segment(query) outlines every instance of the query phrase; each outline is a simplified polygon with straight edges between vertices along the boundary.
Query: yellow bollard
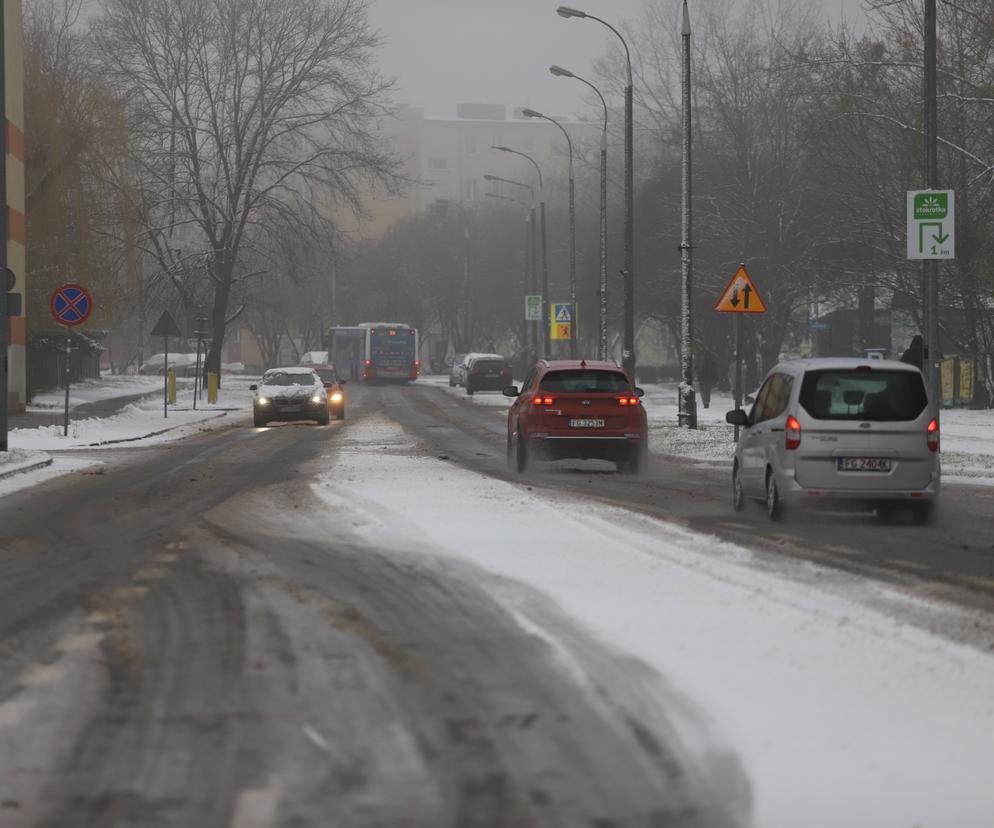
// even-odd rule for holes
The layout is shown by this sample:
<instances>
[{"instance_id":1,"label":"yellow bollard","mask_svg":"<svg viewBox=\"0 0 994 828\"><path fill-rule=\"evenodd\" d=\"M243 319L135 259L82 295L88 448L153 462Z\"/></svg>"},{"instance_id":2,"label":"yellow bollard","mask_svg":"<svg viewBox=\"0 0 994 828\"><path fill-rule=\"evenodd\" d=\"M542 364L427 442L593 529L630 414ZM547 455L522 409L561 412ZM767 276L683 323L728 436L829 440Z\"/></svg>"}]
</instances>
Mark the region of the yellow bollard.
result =
<instances>
[{"instance_id":1,"label":"yellow bollard","mask_svg":"<svg viewBox=\"0 0 994 828\"><path fill-rule=\"evenodd\" d=\"M218 397L218 374L213 372L208 372L208 404L216 404Z\"/></svg>"},{"instance_id":2,"label":"yellow bollard","mask_svg":"<svg viewBox=\"0 0 994 828\"><path fill-rule=\"evenodd\" d=\"M175 371L170 371L168 374L168 403L175 405L177 398L177 381Z\"/></svg>"}]
</instances>

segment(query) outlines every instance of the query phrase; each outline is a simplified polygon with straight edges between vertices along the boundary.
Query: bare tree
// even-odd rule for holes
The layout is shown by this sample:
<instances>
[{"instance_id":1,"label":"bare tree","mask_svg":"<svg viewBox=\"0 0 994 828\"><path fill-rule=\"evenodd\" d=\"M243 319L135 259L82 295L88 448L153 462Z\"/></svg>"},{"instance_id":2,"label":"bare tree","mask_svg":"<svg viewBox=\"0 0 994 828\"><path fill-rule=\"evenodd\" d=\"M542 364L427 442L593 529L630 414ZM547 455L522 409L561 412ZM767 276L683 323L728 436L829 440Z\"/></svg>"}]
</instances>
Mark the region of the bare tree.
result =
<instances>
[{"instance_id":1,"label":"bare tree","mask_svg":"<svg viewBox=\"0 0 994 828\"><path fill-rule=\"evenodd\" d=\"M143 249L166 271L176 250L202 253L211 292L213 338L207 357L207 370L219 371L226 326L241 308L230 308L239 282L248 275L242 256L248 249L265 246L274 230L309 226L312 213L344 205L359 210L358 183L362 177L390 175L393 163L378 147L367 124L379 111L388 86L371 65L377 38L368 25L364 1L355 0L104 0L102 16L93 24L94 44L106 80L127 104L145 203Z\"/></svg>"}]
</instances>

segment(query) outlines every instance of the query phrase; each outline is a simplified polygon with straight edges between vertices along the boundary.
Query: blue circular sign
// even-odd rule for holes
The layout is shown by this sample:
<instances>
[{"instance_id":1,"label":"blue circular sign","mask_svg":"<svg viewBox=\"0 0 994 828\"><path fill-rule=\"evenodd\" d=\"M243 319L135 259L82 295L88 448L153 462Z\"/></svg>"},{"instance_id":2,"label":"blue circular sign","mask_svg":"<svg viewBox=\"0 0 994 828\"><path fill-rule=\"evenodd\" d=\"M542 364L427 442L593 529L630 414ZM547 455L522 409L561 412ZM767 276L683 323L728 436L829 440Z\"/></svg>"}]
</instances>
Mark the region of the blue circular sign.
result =
<instances>
[{"instance_id":1,"label":"blue circular sign","mask_svg":"<svg viewBox=\"0 0 994 828\"><path fill-rule=\"evenodd\" d=\"M53 316L58 323L68 326L78 325L86 321L92 311L93 305L92 296L85 288L77 284L65 284L56 289L53 293L50 300L50 308Z\"/></svg>"}]
</instances>

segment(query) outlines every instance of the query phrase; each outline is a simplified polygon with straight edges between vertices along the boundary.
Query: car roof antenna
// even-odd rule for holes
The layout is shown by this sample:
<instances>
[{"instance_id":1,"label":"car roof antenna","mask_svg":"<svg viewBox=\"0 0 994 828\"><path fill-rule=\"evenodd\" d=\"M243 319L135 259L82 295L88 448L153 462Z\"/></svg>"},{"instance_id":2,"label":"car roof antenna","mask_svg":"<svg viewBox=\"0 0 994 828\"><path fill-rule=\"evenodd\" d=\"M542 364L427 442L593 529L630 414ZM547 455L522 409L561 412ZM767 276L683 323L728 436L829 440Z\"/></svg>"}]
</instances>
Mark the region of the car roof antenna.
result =
<instances>
[{"instance_id":1,"label":"car roof antenna","mask_svg":"<svg viewBox=\"0 0 994 828\"><path fill-rule=\"evenodd\" d=\"M581 359L580 367L582 368L586 368L587 366L585 359L583 359L582 361Z\"/></svg>"}]
</instances>

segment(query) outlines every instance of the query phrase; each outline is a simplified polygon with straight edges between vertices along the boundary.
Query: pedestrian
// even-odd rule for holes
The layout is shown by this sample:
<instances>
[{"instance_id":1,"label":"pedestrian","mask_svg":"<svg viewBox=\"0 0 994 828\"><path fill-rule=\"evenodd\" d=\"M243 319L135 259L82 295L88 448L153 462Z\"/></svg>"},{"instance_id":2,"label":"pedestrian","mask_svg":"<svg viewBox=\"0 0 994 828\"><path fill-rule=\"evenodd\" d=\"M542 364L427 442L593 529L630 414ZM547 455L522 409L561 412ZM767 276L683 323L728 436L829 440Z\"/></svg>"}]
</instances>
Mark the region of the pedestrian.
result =
<instances>
[{"instance_id":1,"label":"pedestrian","mask_svg":"<svg viewBox=\"0 0 994 828\"><path fill-rule=\"evenodd\" d=\"M711 351L705 350L703 357L701 370L698 377L701 394L701 398L705 409L709 408L712 389L718 380L718 370L715 358Z\"/></svg>"},{"instance_id":2,"label":"pedestrian","mask_svg":"<svg viewBox=\"0 0 994 828\"><path fill-rule=\"evenodd\" d=\"M923 364L923 340L921 335L915 335L912 340L909 346L904 352L901 357L902 362L916 366L921 371Z\"/></svg>"}]
</instances>

